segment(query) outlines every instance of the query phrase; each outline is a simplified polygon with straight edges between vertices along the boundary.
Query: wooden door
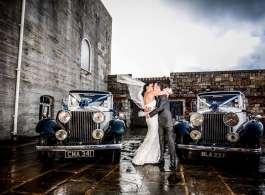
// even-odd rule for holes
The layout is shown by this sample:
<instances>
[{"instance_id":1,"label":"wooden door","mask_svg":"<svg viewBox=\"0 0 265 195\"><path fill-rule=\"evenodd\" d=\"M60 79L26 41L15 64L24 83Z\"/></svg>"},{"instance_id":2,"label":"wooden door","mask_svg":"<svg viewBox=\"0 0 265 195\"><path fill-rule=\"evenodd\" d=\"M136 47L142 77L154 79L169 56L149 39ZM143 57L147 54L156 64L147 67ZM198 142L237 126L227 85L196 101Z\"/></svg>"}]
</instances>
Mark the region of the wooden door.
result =
<instances>
[{"instance_id":1,"label":"wooden door","mask_svg":"<svg viewBox=\"0 0 265 195\"><path fill-rule=\"evenodd\" d=\"M172 118L177 118L175 117L180 115L183 116L183 102L181 101L170 101L170 109L172 116Z\"/></svg>"},{"instance_id":2,"label":"wooden door","mask_svg":"<svg viewBox=\"0 0 265 195\"><path fill-rule=\"evenodd\" d=\"M138 115L138 111L139 113L140 109L136 104L132 103L133 104L132 115L132 126L136 126L147 127L146 118L144 117L139 117Z\"/></svg>"}]
</instances>

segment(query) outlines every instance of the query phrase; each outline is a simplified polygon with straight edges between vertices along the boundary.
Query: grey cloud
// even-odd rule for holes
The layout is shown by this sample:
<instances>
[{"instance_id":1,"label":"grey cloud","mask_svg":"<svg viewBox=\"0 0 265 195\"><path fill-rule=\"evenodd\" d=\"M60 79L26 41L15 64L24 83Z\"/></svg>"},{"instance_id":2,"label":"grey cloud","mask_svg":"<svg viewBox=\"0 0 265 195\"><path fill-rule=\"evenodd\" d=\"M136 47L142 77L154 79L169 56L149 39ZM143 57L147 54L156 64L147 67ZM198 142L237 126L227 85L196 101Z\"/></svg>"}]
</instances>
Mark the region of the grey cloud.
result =
<instances>
[{"instance_id":1,"label":"grey cloud","mask_svg":"<svg viewBox=\"0 0 265 195\"><path fill-rule=\"evenodd\" d=\"M260 44L254 48L254 51L248 56L243 57L239 59L237 65L230 68L234 70L245 69L264 69L265 67L265 9L265 0L160 0L160 2L168 6L176 12L176 14L183 14L187 17L194 22L211 27L218 27L219 30L216 35L217 36L221 35L227 31L232 29L236 30L241 29L252 29L251 36L260 38Z\"/></svg>"},{"instance_id":2,"label":"grey cloud","mask_svg":"<svg viewBox=\"0 0 265 195\"><path fill-rule=\"evenodd\" d=\"M173 8L174 8L180 12L188 12L190 17L195 20L202 22L206 22L209 24L222 23L222 20L233 20L241 22L243 21L248 22L254 23L259 22L265 20L265 0L161 0L161 2L166 4Z\"/></svg>"},{"instance_id":3,"label":"grey cloud","mask_svg":"<svg viewBox=\"0 0 265 195\"><path fill-rule=\"evenodd\" d=\"M257 46L253 52L253 53L248 56L242 57L242 58L238 60L237 67L241 67L237 69L265 69L265 42L263 41L262 43ZM263 39L265 38L264 36Z\"/></svg>"}]
</instances>

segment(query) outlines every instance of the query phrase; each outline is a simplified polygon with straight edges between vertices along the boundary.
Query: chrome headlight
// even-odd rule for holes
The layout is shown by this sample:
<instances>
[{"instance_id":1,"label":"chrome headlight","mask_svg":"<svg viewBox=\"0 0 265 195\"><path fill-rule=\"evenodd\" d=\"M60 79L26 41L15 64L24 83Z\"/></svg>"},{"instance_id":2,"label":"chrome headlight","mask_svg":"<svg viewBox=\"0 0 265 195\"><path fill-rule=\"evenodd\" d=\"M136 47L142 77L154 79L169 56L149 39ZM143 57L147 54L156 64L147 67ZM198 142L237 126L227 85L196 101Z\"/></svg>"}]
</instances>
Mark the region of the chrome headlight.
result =
<instances>
[{"instance_id":1,"label":"chrome headlight","mask_svg":"<svg viewBox=\"0 0 265 195\"><path fill-rule=\"evenodd\" d=\"M232 133L228 133L227 136L226 135L228 141L233 142L237 142L239 139L239 135L236 133L230 132Z\"/></svg>"},{"instance_id":2,"label":"chrome headlight","mask_svg":"<svg viewBox=\"0 0 265 195\"><path fill-rule=\"evenodd\" d=\"M59 140L65 140L67 137L67 132L64 130L59 130L55 133L55 137Z\"/></svg>"},{"instance_id":3,"label":"chrome headlight","mask_svg":"<svg viewBox=\"0 0 265 195\"><path fill-rule=\"evenodd\" d=\"M190 117L190 121L193 126L200 126L203 122L204 119L202 114L198 113L192 113Z\"/></svg>"},{"instance_id":4,"label":"chrome headlight","mask_svg":"<svg viewBox=\"0 0 265 195\"><path fill-rule=\"evenodd\" d=\"M238 124L239 120L239 118L237 114L235 113L231 113L233 112L225 114L223 119L224 123L228 126L236 126Z\"/></svg>"},{"instance_id":5,"label":"chrome headlight","mask_svg":"<svg viewBox=\"0 0 265 195\"><path fill-rule=\"evenodd\" d=\"M93 115L93 121L96 123L100 123L104 122L105 118L105 115L101 112L95 112Z\"/></svg>"},{"instance_id":6,"label":"chrome headlight","mask_svg":"<svg viewBox=\"0 0 265 195\"><path fill-rule=\"evenodd\" d=\"M193 130L192 132L191 130L190 137L194 140L199 140L201 137L201 133L197 130Z\"/></svg>"},{"instance_id":7,"label":"chrome headlight","mask_svg":"<svg viewBox=\"0 0 265 195\"><path fill-rule=\"evenodd\" d=\"M97 129L93 131L92 134L93 138L96 139L102 139L104 135L104 133L101 129Z\"/></svg>"},{"instance_id":8,"label":"chrome headlight","mask_svg":"<svg viewBox=\"0 0 265 195\"><path fill-rule=\"evenodd\" d=\"M64 123L68 123L70 121L71 117L71 116L70 112L66 111L60 111L58 115L58 118L60 122Z\"/></svg>"}]
</instances>

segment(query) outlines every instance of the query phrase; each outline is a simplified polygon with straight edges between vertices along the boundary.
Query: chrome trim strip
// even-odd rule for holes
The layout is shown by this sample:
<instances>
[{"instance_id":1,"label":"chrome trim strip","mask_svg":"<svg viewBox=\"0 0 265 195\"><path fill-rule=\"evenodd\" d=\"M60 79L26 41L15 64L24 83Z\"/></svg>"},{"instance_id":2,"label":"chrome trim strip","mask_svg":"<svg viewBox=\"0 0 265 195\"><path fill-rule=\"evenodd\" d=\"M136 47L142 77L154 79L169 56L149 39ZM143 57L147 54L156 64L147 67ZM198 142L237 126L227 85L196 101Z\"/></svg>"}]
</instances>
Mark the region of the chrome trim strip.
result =
<instances>
[{"instance_id":1,"label":"chrome trim strip","mask_svg":"<svg viewBox=\"0 0 265 195\"><path fill-rule=\"evenodd\" d=\"M107 150L118 149L122 149L122 144L107 144L103 145L89 145L71 146L36 146L36 150L39 151L64 151L81 150Z\"/></svg>"},{"instance_id":2,"label":"chrome trim strip","mask_svg":"<svg viewBox=\"0 0 265 195\"><path fill-rule=\"evenodd\" d=\"M262 149L260 148L256 149L242 148L235 148L221 147L201 146L191 145L177 144L177 148L180 149L184 149L196 151L209 151L214 152L231 153L237 153L254 154L262 154Z\"/></svg>"}]
</instances>

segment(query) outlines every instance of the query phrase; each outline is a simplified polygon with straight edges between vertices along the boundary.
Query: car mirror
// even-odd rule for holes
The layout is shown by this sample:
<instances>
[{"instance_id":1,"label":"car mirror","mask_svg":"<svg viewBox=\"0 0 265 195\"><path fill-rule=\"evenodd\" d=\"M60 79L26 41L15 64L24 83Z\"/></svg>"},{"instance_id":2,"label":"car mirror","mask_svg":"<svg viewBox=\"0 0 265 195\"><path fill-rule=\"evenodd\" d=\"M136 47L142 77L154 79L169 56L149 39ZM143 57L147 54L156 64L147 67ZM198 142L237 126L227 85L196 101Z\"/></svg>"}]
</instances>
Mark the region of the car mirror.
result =
<instances>
[{"instance_id":1,"label":"car mirror","mask_svg":"<svg viewBox=\"0 0 265 195\"><path fill-rule=\"evenodd\" d=\"M114 118L117 114L117 111L112 109L110 109L110 112L114 112L113 113Z\"/></svg>"},{"instance_id":2,"label":"car mirror","mask_svg":"<svg viewBox=\"0 0 265 195\"><path fill-rule=\"evenodd\" d=\"M248 104L248 100L247 97L244 101L244 104Z\"/></svg>"},{"instance_id":3,"label":"car mirror","mask_svg":"<svg viewBox=\"0 0 265 195\"><path fill-rule=\"evenodd\" d=\"M197 104L196 100L192 100L191 103L191 112L196 112L197 110Z\"/></svg>"}]
</instances>

